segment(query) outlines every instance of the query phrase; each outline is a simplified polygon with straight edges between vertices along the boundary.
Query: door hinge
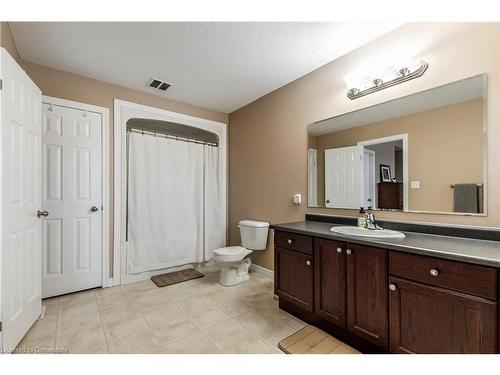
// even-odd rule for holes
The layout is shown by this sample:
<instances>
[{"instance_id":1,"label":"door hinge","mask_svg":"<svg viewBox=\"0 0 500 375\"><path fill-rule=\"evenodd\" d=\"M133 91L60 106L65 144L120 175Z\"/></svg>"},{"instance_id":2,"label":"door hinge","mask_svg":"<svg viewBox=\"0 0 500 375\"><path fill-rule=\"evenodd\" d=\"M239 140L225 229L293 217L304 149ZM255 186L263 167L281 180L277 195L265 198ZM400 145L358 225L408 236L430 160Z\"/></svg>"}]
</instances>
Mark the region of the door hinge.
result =
<instances>
[{"instance_id":1,"label":"door hinge","mask_svg":"<svg viewBox=\"0 0 500 375\"><path fill-rule=\"evenodd\" d=\"M1 78L0 80L0 90L2 90L3 85L3 81Z\"/></svg>"},{"instance_id":2,"label":"door hinge","mask_svg":"<svg viewBox=\"0 0 500 375\"><path fill-rule=\"evenodd\" d=\"M0 320L0 332L2 332L2 323Z\"/></svg>"}]
</instances>

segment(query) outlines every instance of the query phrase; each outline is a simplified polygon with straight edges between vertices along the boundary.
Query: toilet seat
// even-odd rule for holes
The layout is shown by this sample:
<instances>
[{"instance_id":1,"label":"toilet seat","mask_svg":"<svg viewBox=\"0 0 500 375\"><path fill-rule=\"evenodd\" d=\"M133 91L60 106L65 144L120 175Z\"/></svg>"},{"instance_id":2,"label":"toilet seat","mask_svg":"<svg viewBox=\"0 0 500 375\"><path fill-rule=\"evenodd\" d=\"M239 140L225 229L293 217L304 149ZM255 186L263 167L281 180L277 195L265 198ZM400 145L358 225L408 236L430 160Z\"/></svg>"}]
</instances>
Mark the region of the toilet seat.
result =
<instances>
[{"instance_id":1,"label":"toilet seat","mask_svg":"<svg viewBox=\"0 0 500 375\"><path fill-rule=\"evenodd\" d=\"M253 251L240 246L231 246L227 247L221 248L214 250L214 255L215 259L222 262L226 262L241 261L245 257Z\"/></svg>"}]
</instances>

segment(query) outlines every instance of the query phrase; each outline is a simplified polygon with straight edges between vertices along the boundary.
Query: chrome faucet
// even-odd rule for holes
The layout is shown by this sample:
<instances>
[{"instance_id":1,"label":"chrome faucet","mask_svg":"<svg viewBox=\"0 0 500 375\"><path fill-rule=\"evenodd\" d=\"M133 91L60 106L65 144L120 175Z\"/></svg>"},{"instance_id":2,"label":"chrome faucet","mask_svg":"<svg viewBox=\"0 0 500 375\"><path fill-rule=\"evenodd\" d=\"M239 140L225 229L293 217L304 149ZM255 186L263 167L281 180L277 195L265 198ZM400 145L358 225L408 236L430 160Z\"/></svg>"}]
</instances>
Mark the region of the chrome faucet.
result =
<instances>
[{"instance_id":1,"label":"chrome faucet","mask_svg":"<svg viewBox=\"0 0 500 375\"><path fill-rule=\"evenodd\" d=\"M371 207L368 207L366 213L365 228L371 230L380 230L382 229L376 222L374 214L372 211L373 207L369 206Z\"/></svg>"}]
</instances>

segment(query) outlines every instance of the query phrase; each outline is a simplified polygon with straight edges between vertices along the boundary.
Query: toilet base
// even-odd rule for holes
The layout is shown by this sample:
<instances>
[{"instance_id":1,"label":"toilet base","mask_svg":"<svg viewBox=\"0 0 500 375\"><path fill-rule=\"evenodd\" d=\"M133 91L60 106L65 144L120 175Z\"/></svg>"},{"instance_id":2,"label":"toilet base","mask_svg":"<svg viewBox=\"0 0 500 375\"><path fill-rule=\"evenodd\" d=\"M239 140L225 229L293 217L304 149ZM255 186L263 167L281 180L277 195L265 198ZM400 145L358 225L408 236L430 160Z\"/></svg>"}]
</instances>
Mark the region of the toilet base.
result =
<instances>
[{"instance_id":1,"label":"toilet base","mask_svg":"<svg viewBox=\"0 0 500 375\"><path fill-rule=\"evenodd\" d=\"M249 276L248 271L251 264L250 258L246 258L239 262L217 262L220 269L219 283L224 286L231 286L236 285L249 280Z\"/></svg>"}]
</instances>

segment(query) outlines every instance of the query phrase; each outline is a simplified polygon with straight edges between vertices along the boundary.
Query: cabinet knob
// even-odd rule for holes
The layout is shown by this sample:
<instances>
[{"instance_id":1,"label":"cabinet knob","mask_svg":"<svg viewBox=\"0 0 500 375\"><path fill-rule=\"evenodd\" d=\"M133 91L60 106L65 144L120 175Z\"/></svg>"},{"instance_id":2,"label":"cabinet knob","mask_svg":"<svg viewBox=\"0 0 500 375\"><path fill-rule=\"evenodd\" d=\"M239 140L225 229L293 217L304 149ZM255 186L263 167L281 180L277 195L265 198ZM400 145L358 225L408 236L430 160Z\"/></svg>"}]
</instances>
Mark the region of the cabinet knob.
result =
<instances>
[{"instance_id":1,"label":"cabinet knob","mask_svg":"<svg viewBox=\"0 0 500 375\"><path fill-rule=\"evenodd\" d=\"M432 269L429 271L431 276L435 277L439 275L439 271L436 269Z\"/></svg>"},{"instance_id":2,"label":"cabinet knob","mask_svg":"<svg viewBox=\"0 0 500 375\"><path fill-rule=\"evenodd\" d=\"M289 239L287 240L288 244L292 244L294 242L293 239Z\"/></svg>"},{"instance_id":3,"label":"cabinet knob","mask_svg":"<svg viewBox=\"0 0 500 375\"><path fill-rule=\"evenodd\" d=\"M352 250L350 249L346 249L346 253L347 255L351 255L352 254Z\"/></svg>"},{"instance_id":4,"label":"cabinet knob","mask_svg":"<svg viewBox=\"0 0 500 375\"><path fill-rule=\"evenodd\" d=\"M340 254L341 252L342 254L343 249L340 247L339 246L336 250L338 251L336 252Z\"/></svg>"},{"instance_id":5,"label":"cabinet knob","mask_svg":"<svg viewBox=\"0 0 500 375\"><path fill-rule=\"evenodd\" d=\"M391 291L395 291L397 289L395 284L389 284L389 290Z\"/></svg>"},{"instance_id":6,"label":"cabinet knob","mask_svg":"<svg viewBox=\"0 0 500 375\"><path fill-rule=\"evenodd\" d=\"M307 266L310 266L311 265L311 261L309 260L307 260L306 263Z\"/></svg>"}]
</instances>

